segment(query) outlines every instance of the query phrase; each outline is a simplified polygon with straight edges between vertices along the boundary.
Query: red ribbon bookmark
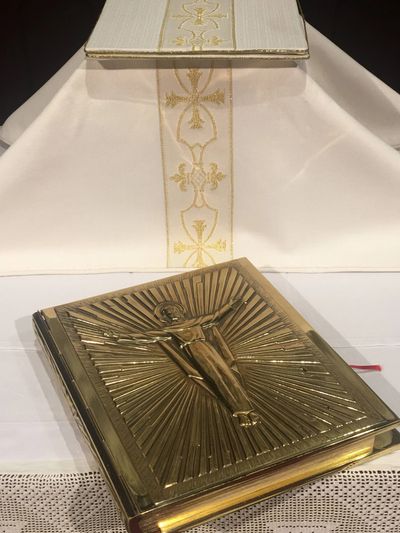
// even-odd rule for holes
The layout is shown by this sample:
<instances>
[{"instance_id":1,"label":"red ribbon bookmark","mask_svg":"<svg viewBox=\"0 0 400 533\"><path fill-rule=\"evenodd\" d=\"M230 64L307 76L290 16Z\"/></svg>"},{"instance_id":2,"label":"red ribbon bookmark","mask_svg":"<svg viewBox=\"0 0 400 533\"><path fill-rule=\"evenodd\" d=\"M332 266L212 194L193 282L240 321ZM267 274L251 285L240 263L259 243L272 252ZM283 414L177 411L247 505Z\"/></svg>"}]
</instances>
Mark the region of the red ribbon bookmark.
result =
<instances>
[{"instance_id":1,"label":"red ribbon bookmark","mask_svg":"<svg viewBox=\"0 0 400 533\"><path fill-rule=\"evenodd\" d=\"M382 366L380 365L350 365L350 367L356 370L373 371L381 372L382 370Z\"/></svg>"}]
</instances>

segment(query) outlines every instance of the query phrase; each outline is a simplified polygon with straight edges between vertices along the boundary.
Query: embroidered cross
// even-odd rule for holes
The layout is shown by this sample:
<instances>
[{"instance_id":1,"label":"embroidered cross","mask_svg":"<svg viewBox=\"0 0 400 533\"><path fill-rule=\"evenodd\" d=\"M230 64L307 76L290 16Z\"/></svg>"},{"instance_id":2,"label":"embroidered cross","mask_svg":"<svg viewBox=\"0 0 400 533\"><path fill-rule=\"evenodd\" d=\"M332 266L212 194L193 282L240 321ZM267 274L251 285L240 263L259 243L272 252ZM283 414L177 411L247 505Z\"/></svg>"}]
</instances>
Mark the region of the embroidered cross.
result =
<instances>
[{"instance_id":1,"label":"embroidered cross","mask_svg":"<svg viewBox=\"0 0 400 533\"><path fill-rule=\"evenodd\" d=\"M174 108L181 103L185 103L192 107L192 117L189 122L191 129L202 129L205 122L201 117L200 111L200 107L203 102L211 102L220 105L225 103L225 94L223 90L218 89L211 93L205 94L205 89L199 92L199 83L200 79L203 74L196 68L188 69L187 76L191 85L191 92L187 91L187 95L178 95L173 91L166 95L166 107Z\"/></svg>"},{"instance_id":2,"label":"embroidered cross","mask_svg":"<svg viewBox=\"0 0 400 533\"><path fill-rule=\"evenodd\" d=\"M226 251L226 241L221 239L213 243L209 243L210 237L205 238L205 233L207 226L204 220L195 220L192 226L195 229L197 240L192 239L193 244L187 244L180 241L174 244L174 253L180 254L188 251L192 252L186 262L185 267L189 264L190 260L195 257L194 267L199 268L207 266L205 259L207 255L214 265L214 261L211 255L208 251L213 250L220 252Z\"/></svg>"},{"instance_id":3,"label":"embroidered cross","mask_svg":"<svg viewBox=\"0 0 400 533\"><path fill-rule=\"evenodd\" d=\"M184 20L179 27L183 27L186 23L190 21L196 26L203 26L212 23L217 30L219 26L217 21L222 19L227 18L227 14L217 12L220 7L219 3L212 5L208 4L208 0L196 0L194 4L203 4L204 7L196 7L192 4L190 5L183 5L182 10L186 13L173 15L173 18Z\"/></svg>"}]
</instances>

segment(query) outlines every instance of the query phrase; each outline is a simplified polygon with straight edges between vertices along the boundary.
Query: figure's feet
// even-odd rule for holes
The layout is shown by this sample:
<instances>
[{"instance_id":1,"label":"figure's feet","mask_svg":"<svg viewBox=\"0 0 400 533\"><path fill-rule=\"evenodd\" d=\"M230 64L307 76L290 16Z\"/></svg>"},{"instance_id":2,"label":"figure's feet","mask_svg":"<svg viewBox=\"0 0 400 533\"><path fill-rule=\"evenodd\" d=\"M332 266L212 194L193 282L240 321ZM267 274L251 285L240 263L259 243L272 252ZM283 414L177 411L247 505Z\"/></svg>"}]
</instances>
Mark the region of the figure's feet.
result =
<instances>
[{"instance_id":1,"label":"figure's feet","mask_svg":"<svg viewBox=\"0 0 400 533\"><path fill-rule=\"evenodd\" d=\"M256 425L260 420L259 416L253 411L248 411L250 412L238 412L234 413L234 416L238 418L239 424L242 427L251 427Z\"/></svg>"}]
</instances>

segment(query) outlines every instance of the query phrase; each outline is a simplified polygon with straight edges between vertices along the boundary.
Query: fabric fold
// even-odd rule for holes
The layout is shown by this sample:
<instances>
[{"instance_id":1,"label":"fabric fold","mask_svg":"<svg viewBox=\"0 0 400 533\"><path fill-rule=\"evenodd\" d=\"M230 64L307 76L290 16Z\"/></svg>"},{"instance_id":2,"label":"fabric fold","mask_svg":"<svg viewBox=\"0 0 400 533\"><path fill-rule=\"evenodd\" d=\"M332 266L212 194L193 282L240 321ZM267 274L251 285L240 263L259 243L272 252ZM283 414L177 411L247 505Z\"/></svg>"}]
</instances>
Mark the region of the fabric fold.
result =
<instances>
[{"instance_id":1,"label":"fabric fold","mask_svg":"<svg viewBox=\"0 0 400 533\"><path fill-rule=\"evenodd\" d=\"M0 271L1 275L154 270L202 266L244 255L261 268L288 271L394 271L400 269L400 155L371 132L371 128L334 99L332 92L297 65L269 66L258 63L213 65L176 63L159 69L153 62L104 62L86 61L71 75L40 115L0 159Z\"/></svg>"}]
</instances>

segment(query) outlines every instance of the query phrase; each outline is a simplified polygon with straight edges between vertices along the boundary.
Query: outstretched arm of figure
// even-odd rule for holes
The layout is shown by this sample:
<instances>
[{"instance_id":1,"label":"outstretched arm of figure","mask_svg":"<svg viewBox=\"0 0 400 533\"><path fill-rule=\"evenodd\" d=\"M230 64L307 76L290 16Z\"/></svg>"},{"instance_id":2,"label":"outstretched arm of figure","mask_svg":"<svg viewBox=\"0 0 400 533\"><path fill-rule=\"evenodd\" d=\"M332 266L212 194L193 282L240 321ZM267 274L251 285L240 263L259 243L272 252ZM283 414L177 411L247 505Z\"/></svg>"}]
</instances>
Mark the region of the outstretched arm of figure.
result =
<instances>
[{"instance_id":1,"label":"outstretched arm of figure","mask_svg":"<svg viewBox=\"0 0 400 533\"><path fill-rule=\"evenodd\" d=\"M106 331L102 334L105 338L111 340L120 344L132 344L136 345L151 344L156 343L162 341L168 341L173 338L165 333L167 332L154 330L155 331L149 331L143 334L119 334L112 331Z\"/></svg>"},{"instance_id":2,"label":"outstretched arm of figure","mask_svg":"<svg viewBox=\"0 0 400 533\"><path fill-rule=\"evenodd\" d=\"M211 322L217 322L221 320L227 315L232 312L236 312L241 306L246 304L246 302L242 299L231 299L229 303L222 306L213 316L212 314Z\"/></svg>"}]
</instances>

